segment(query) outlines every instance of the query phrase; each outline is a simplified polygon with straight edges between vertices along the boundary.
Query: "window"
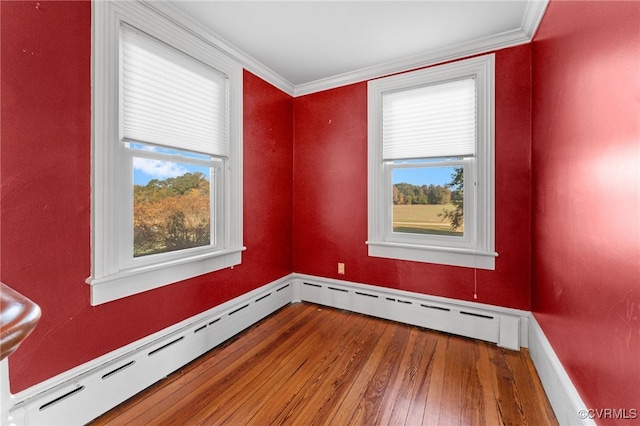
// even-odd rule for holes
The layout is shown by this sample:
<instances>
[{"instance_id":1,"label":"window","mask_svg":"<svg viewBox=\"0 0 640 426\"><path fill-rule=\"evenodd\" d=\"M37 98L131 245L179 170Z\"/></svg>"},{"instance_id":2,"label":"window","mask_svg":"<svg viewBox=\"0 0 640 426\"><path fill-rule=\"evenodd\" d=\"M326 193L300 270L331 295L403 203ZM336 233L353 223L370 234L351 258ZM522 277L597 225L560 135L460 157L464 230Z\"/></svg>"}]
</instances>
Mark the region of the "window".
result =
<instances>
[{"instance_id":1,"label":"window","mask_svg":"<svg viewBox=\"0 0 640 426\"><path fill-rule=\"evenodd\" d=\"M92 275L86 281L91 285L92 305L99 304L241 263L242 236L242 67L201 38L183 29L143 2L93 2L94 29L93 78L93 134Z\"/></svg>"},{"instance_id":2,"label":"window","mask_svg":"<svg viewBox=\"0 0 640 426\"><path fill-rule=\"evenodd\" d=\"M368 85L369 155L369 217L368 244L370 256L489 269L495 269L493 192L494 184L493 157L493 107L494 55L480 57L370 81Z\"/></svg>"}]
</instances>

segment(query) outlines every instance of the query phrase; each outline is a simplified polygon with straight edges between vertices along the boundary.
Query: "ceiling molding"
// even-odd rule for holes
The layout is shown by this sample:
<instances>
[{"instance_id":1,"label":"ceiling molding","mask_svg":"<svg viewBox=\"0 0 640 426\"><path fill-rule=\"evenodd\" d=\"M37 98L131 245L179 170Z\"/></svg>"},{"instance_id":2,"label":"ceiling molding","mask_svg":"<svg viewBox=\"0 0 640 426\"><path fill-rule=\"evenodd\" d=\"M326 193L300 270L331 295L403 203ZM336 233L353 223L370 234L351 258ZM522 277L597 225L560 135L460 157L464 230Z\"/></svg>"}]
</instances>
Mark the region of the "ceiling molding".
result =
<instances>
[{"instance_id":1,"label":"ceiling molding","mask_svg":"<svg viewBox=\"0 0 640 426\"><path fill-rule=\"evenodd\" d=\"M204 40L216 49L224 53L237 61L248 71L256 75L289 95L294 96L295 86L290 82L264 65L236 46L207 28L174 6L168 0L139 0L149 7L159 12L167 18L193 34Z\"/></svg>"},{"instance_id":2,"label":"ceiling molding","mask_svg":"<svg viewBox=\"0 0 640 426\"><path fill-rule=\"evenodd\" d=\"M435 50L424 54L389 62L347 73L295 86L295 96L300 96L330 89L386 76L397 73L433 65L456 59L460 59L526 43L530 40L520 29L509 32L456 45L442 49Z\"/></svg>"},{"instance_id":3,"label":"ceiling molding","mask_svg":"<svg viewBox=\"0 0 640 426\"><path fill-rule=\"evenodd\" d=\"M440 49L430 51L423 54L381 64L295 86L294 96L300 96L377 78L401 72L433 65L455 59L459 59L528 43L532 40L545 12L549 0L537 0L530 2L523 18L520 28L506 32Z\"/></svg>"},{"instance_id":4,"label":"ceiling molding","mask_svg":"<svg viewBox=\"0 0 640 426\"><path fill-rule=\"evenodd\" d=\"M529 3L521 24L520 28L441 49L434 50L418 55L377 65L298 85L293 84L233 44L213 32L184 13L166 0L140 0L166 17L209 43L215 48L235 59L247 70L286 93L295 97L331 89L392 74L485 53L530 42L533 38L546 10L549 0L534 0Z\"/></svg>"},{"instance_id":5,"label":"ceiling molding","mask_svg":"<svg viewBox=\"0 0 640 426\"><path fill-rule=\"evenodd\" d=\"M527 35L530 41L532 40L541 22L547 8L549 0L536 0L528 3L527 9L523 18L521 26L522 31Z\"/></svg>"}]
</instances>

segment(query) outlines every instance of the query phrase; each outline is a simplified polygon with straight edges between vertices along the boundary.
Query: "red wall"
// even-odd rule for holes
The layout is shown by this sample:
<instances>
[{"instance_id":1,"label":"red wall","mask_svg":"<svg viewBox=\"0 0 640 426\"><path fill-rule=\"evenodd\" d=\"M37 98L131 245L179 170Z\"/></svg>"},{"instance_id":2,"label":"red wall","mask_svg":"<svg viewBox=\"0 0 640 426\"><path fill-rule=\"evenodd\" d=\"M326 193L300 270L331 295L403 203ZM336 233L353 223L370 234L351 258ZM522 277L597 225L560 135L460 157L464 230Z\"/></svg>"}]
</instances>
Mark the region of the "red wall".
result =
<instances>
[{"instance_id":1,"label":"red wall","mask_svg":"<svg viewBox=\"0 0 640 426\"><path fill-rule=\"evenodd\" d=\"M588 408L636 409L640 409L640 2L559 2L551 1L533 44L533 307L536 317Z\"/></svg>"},{"instance_id":2,"label":"red wall","mask_svg":"<svg viewBox=\"0 0 640 426\"><path fill-rule=\"evenodd\" d=\"M42 319L33 333L9 359L11 386L14 393L290 273L292 236L291 231L292 175L293 98L245 72L244 187L244 243L247 247L240 266L95 307L89 305L89 287L84 281L90 275L91 71L91 2L40 1L36 2L1 1L2 116L1 121L1 213L1 281L36 301L43 310Z\"/></svg>"},{"instance_id":3,"label":"red wall","mask_svg":"<svg viewBox=\"0 0 640 426\"><path fill-rule=\"evenodd\" d=\"M246 250L241 266L95 307L89 306L89 286L83 283L90 271L90 82L90 2L0 2L2 49L1 147L1 280L36 301L43 309L43 318L31 337L8 360L14 393L294 271L467 300L473 298L473 271L469 269L367 257L367 195L366 82L293 99L249 73L245 73L244 231ZM640 369L640 159L639 102L640 2L556 2L552 0L534 43L496 52L496 249L499 253L495 271L478 271L478 301L533 311L589 408L638 408ZM346 262L346 276L337 275L337 262Z\"/></svg>"},{"instance_id":4,"label":"red wall","mask_svg":"<svg viewBox=\"0 0 640 426\"><path fill-rule=\"evenodd\" d=\"M293 262L294 271L304 273L465 300L473 300L474 269L368 257L366 244L367 234L367 83L359 83L297 98L295 102ZM496 176L496 250L499 254L495 271L477 270L479 302L530 310L530 209L531 53L529 45L525 45L496 52ZM337 262L345 262L346 275L337 275Z\"/></svg>"}]
</instances>

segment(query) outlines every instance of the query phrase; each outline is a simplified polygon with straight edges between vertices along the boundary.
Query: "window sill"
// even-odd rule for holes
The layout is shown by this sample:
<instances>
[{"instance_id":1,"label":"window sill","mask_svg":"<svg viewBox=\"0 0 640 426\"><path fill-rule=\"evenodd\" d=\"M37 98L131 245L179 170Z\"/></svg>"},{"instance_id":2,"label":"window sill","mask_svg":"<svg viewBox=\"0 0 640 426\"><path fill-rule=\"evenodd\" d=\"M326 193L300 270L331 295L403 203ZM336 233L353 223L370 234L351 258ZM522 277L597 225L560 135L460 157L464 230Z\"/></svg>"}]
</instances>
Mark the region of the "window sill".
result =
<instances>
[{"instance_id":1,"label":"window sill","mask_svg":"<svg viewBox=\"0 0 640 426\"><path fill-rule=\"evenodd\" d=\"M382 242L368 242L368 256L438 264L454 266L468 267L480 269L495 270L495 258L499 254L495 252L470 249L416 245L402 243Z\"/></svg>"},{"instance_id":2,"label":"window sill","mask_svg":"<svg viewBox=\"0 0 640 426\"><path fill-rule=\"evenodd\" d=\"M94 306L160 287L197 276L234 266L241 263L241 254L246 248L242 247L238 249L233 249L189 257L122 271L102 277L89 277L86 282L91 286L91 305Z\"/></svg>"}]
</instances>

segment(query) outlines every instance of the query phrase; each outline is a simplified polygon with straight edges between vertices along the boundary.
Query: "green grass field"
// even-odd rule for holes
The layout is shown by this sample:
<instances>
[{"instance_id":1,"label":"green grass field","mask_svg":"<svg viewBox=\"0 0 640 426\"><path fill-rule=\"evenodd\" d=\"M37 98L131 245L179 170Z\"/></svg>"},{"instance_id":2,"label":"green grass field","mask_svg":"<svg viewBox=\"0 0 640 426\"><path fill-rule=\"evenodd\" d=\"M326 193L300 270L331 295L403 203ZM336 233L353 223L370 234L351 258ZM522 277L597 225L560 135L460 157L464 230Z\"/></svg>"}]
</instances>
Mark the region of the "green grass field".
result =
<instances>
[{"instance_id":1,"label":"green grass field","mask_svg":"<svg viewBox=\"0 0 640 426\"><path fill-rule=\"evenodd\" d=\"M451 204L445 205L393 205L393 231L403 233L412 233L442 235L463 236L463 230L461 229L456 231L452 230L450 221L444 220L437 216L445 209L452 209L455 207Z\"/></svg>"}]
</instances>

